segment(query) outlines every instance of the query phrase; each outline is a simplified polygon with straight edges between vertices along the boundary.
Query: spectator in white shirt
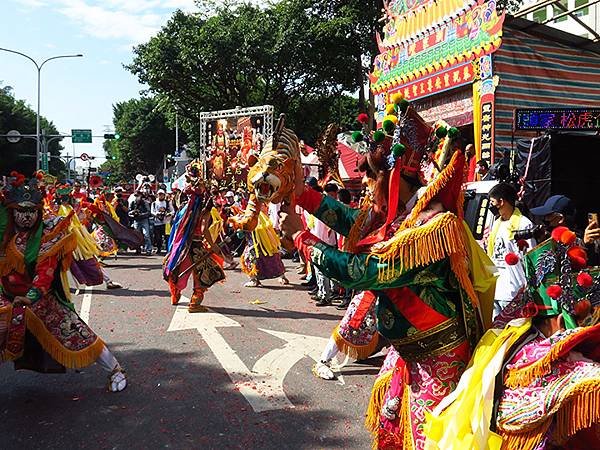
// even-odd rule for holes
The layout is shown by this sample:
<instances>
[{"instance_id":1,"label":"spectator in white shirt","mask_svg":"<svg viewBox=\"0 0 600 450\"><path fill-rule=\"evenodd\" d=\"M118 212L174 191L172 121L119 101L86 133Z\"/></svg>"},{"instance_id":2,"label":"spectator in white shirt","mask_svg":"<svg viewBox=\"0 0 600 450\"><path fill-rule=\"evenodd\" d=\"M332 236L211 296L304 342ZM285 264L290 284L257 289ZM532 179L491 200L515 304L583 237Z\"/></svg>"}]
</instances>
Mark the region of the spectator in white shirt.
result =
<instances>
[{"instance_id":1,"label":"spectator in white shirt","mask_svg":"<svg viewBox=\"0 0 600 450\"><path fill-rule=\"evenodd\" d=\"M490 211L498 217L493 226L488 240L488 254L494 262L500 272L496 285L494 305L494 317L498 315L507 304L515 297L518 291L527 283L521 257L515 265L507 264L506 257L509 253L520 254L520 249L514 237L515 232L533 227L532 222L526 217L521 212L515 205L517 201L517 191L513 186L507 183L500 183L492 188L489 193ZM532 239L526 240L528 249L534 248L536 242Z\"/></svg>"},{"instance_id":2,"label":"spectator in white shirt","mask_svg":"<svg viewBox=\"0 0 600 450\"><path fill-rule=\"evenodd\" d=\"M171 219L174 213L174 208L170 201L166 199L166 195L164 189L159 189L157 193L157 199L151 204L151 213L154 218L154 236L155 246L159 254L162 250L164 245L166 251L166 231L165 233L166 224L171 221Z\"/></svg>"}]
</instances>

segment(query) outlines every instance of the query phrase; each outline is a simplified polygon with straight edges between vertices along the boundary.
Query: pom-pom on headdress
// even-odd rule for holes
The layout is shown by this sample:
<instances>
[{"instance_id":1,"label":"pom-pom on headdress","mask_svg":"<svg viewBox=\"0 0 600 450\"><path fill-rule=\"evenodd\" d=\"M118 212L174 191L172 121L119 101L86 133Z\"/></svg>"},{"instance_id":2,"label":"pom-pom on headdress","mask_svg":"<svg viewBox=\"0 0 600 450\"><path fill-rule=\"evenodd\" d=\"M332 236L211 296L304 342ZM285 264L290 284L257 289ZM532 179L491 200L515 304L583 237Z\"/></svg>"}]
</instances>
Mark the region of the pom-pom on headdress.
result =
<instances>
[{"instance_id":1,"label":"pom-pom on headdress","mask_svg":"<svg viewBox=\"0 0 600 450\"><path fill-rule=\"evenodd\" d=\"M380 128L372 133L367 132L369 118L363 113L357 117L357 122L362 123L362 130L352 132L352 138L354 142L366 142L369 153L366 158L373 172L377 173L383 167L377 167L376 160L385 159L385 170L392 170L398 164L403 177L419 184L423 185L432 180L426 177L422 171L424 161L434 165L438 174L442 171L451 158L456 140L461 136L459 130L444 123L436 123L434 127L429 126L407 100L399 92L390 96L391 103L386 106L386 114Z\"/></svg>"},{"instance_id":2,"label":"pom-pom on headdress","mask_svg":"<svg viewBox=\"0 0 600 450\"><path fill-rule=\"evenodd\" d=\"M593 317L594 310L600 308L600 268L587 268L587 256L585 250L579 246L571 230L566 227L558 227L553 230L551 237L531 250L523 259L527 278L527 285L507 308L503 322L519 317L544 317L562 315L566 328L574 328L579 325L589 325L586 321Z\"/></svg>"},{"instance_id":3,"label":"pom-pom on headdress","mask_svg":"<svg viewBox=\"0 0 600 450\"><path fill-rule=\"evenodd\" d=\"M20 208L24 209L41 208L43 203L44 193L40 187L40 182L43 178L43 172L37 172L33 177L28 180L23 174L13 171L10 176L4 190L4 204L9 208Z\"/></svg>"}]
</instances>

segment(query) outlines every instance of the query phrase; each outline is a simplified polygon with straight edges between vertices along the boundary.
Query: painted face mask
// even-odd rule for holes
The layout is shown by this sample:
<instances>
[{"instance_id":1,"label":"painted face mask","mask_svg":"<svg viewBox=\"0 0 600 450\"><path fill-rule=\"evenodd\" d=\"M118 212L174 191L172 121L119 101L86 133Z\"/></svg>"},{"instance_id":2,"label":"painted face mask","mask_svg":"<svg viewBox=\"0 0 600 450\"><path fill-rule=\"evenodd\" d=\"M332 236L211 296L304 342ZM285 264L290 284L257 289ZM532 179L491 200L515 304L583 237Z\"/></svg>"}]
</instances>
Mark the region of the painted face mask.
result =
<instances>
[{"instance_id":1,"label":"painted face mask","mask_svg":"<svg viewBox=\"0 0 600 450\"><path fill-rule=\"evenodd\" d=\"M35 209L28 209L26 210L14 210L14 216L15 224L18 229L28 230L32 228L35 224L38 218L39 211Z\"/></svg>"}]
</instances>

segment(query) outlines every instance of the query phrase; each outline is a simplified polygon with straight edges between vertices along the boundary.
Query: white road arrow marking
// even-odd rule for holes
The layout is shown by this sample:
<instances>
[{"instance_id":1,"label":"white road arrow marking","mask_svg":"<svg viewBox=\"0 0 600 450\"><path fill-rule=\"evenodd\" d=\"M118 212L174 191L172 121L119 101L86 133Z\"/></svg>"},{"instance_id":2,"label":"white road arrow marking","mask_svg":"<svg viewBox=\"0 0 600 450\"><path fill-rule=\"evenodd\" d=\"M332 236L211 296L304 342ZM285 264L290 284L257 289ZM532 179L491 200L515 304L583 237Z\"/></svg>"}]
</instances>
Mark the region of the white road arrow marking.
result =
<instances>
[{"instance_id":1,"label":"white road arrow marking","mask_svg":"<svg viewBox=\"0 0 600 450\"><path fill-rule=\"evenodd\" d=\"M271 351L259 359L255 364L253 370L255 372L272 373L276 375L278 380L282 385L288 371L297 363L305 357L309 357L316 362L319 361L323 350L328 343L328 339L320 337L293 333L262 329L259 330L272 335L287 342L283 348L275 349ZM337 376L338 384L344 385L345 383L342 375L334 370Z\"/></svg>"},{"instance_id":2,"label":"white road arrow marking","mask_svg":"<svg viewBox=\"0 0 600 450\"><path fill-rule=\"evenodd\" d=\"M285 394L283 388L283 382L288 371L298 362L306 356L318 361L321 350L327 342L325 338L260 329L265 332L286 341L285 347L272 350L257 361L251 372L234 350L219 333L217 327L240 327L239 323L232 319L221 314L212 312L190 314L185 305L178 305L167 332L191 329L197 329L199 333L219 362L224 368L237 389L244 396L255 412L260 412L294 407Z\"/></svg>"}]
</instances>

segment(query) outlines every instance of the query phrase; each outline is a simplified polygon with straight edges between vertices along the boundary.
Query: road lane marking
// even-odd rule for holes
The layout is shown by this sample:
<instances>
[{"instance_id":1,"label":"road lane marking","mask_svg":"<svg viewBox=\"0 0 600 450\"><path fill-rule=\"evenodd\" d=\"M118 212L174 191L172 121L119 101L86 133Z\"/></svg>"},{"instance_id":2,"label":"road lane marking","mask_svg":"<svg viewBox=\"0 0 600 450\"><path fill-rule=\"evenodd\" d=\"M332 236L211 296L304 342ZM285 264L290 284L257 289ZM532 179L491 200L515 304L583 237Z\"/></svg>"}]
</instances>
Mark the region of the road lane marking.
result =
<instances>
[{"instance_id":1,"label":"road lane marking","mask_svg":"<svg viewBox=\"0 0 600 450\"><path fill-rule=\"evenodd\" d=\"M239 323L228 317L215 312L197 313L189 313L186 305L178 305L167 331L175 331L191 329L196 329L221 365L225 370L236 388L246 399L255 412L261 412L295 407L285 395L283 387L284 380L291 367L307 356L318 362L323 346L327 343L327 339L319 337L261 329L259 330L286 341L283 347L272 350L260 358L254 365L251 372L236 352L226 341L216 328L223 327L241 327Z\"/></svg>"},{"instance_id":2,"label":"road lane marking","mask_svg":"<svg viewBox=\"0 0 600 450\"><path fill-rule=\"evenodd\" d=\"M79 315L82 320L87 324L89 324L90 313L92 296L93 288L90 286L86 286L82 301L81 307Z\"/></svg>"}]
</instances>

